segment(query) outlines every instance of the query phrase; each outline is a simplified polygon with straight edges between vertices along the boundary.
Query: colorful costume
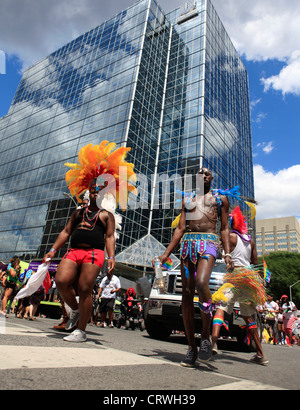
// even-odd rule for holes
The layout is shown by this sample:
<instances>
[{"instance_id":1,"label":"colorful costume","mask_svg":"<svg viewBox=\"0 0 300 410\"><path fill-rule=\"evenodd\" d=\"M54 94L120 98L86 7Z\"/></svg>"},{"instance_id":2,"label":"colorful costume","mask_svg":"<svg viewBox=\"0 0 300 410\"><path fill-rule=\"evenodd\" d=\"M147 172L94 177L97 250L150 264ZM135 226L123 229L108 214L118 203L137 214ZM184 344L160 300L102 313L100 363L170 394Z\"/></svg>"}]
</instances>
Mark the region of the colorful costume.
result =
<instances>
[{"instance_id":1,"label":"colorful costume","mask_svg":"<svg viewBox=\"0 0 300 410\"><path fill-rule=\"evenodd\" d=\"M97 192L104 188L103 194L97 197L96 203L99 209L104 209L112 213L115 219L115 239L120 238L118 233L121 229L122 218L119 214L115 212L118 204L120 204L122 209L126 208L129 191L137 195L137 191L133 184L136 180L136 176L133 170L134 165L125 161L126 156L131 148L124 147L116 148L116 144L106 141L102 141L100 145L89 144L81 148L78 155L79 164L73 163L66 163L65 165L71 168L66 174L65 179L69 188L71 195L76 197L79 202L81 202L80 195L85 192L83 199L89 201L89 190L92 186L96 186ZM102 174L105 180L102 184L98 179Z\"/></svg>"},{"instance_id":2,"label":"colorful costume","mask_svg":"<svg viewBox=\"0 0 300 410\"><path fill-rule=\"evenodd\" d=\"M254 269L250 267L238 267L233 270L233 272L227 272L224 277L224 283L227 284L229 283L233 286L230 288L226 287L226 288L221 287L218 292L222 292L227 300L228 301L223 301L217 306L229 314L232 313L235 302L240 302L240 311L242 316L250 316L254 314L258 305L263 305L266 299L266 295L263 280L260 276L259 271Z\"/></svg>"},{"instance_id":3,"label":"colorful costume","mask_svg":"<svg viewBox=\"0 0 300 410\"><path fill-rule=\"evenodd\" d=\"M181 249L181 260L190 260L196 265L199 258L209 259L212 255L216 260L220 244L220 240L218 235L212 233L190 232L184 233ZM218 215L220 215L222 203L221 195L234 198L239 199L240 195L238 185L230 190L226 190L214 189L211 191L214 198L215 198L218 211ZM192 200L195 196L196 192L187 193L177 190L177 193L183 196L187 212L193 208L193 204ZM175 229L180 221L180 213L172 223L171 227ZM188 269L185 266L186 277L189 277Z\"/></svg>"},{"instance_id":4,"label":"colorful costume","mask_svg":"<svg viewBox=\"0 0 300 410\"><path fill-rule=\"evenodd\" d=\"M97 192L104 190L102 195L97 195L96 202L99 210L94 212L89 211L87 207L80 210L76 215L75 226L71 238L71 248L64 256L64 258L73 260L80 266L84 263L91 263L102 267L104 260L105 238L106 228L101 221L100 214L104 208L113 214L117 223L116 228L121 229L121 218L115 212L116 205L119 204L125 209L124 198L127 202L129 191L136 193L136 189L132 183L137 179L133 170L134 165L125 161L125 157L131 148L122 147L115 149L117 144L106 141L102 141L100 145L89 144L81 148L78 155L79 164L67 163L65 165L71 168L66 174L65 178L70 191L71 195L76 196L77 200L81 202L80 195L86 192L84 198L88 200L87 191L94 186ZM88 248L81 249L80 244L88 244ZM104 178L104 183L100 180ZM115 231L116 239L118 236Z\"/></svg>"},{"instance_id":5,"label":"colorful costume","mask_svg":"<svg viewBox=\"0 0 300 410\"><path fill-rule=\"evenodd\" d=\"M184 234L183 239L181 250L181 259L185 260L189 260L195 264L197 263L199 257L208 259L211 255L216 259L219 246L219 236L215 234L207 233L190 232Z\"/></svg>"},{"instance_id":6,"label":"colorful costume","mask_svg":"<svg viewBox=\"0 0 300 410\"><path fill-rule=\"evenodd\" d=\"M100 189L105 188L106 194L110 193L114 196L117 203L120 203L120 194L122 191L126 193L131 192L136 193L136 189L132 183L136 181L136 176L133 170L134 165L124 160L131 148L123 147L116 149L116 144L106 141L102 141L100 145L89 144L81 148L78 155L79 164L73 163L66 163L65 165L71 168L66 174L66 181L72 196L76 196L77 200L81 203L80 195L93 185L97 185L98 176L105 175L107 178L103 185Z\"/></svg>"},{"instance_id":7,"label":"colorful costume","mask_svg":"<svg viewBox=\"0 0 300 410\"><path fill-rule=\"evenodd\" d=\"M234 188L224 190L220 189L212 189L211 191L213 196L215 197L218 209L218 215L220 215L221 208L222 204L222 195L236 200L241 201L240 193L239 190L239 186L232 187ZM190 193L186 193L183 191L177 190L176 193L182 195L185 201L187 210L189 210L189 206L192 202L192 199L196 196L196 192L194 191ZM251 219L254 219L256 214L256 209L254 204L246 201L242 201L250 208L251 214ZM181 214L179 214L173 221L170 228L175 229L178 225ZM177 203L181 202L181 200L176 200Z\"/></svg>"},{"instance_id":8,"label":"colorful costume","mask_svg":"<svg viewBox=\"0 0 300 410\"><path fill-rule=\"evenodd\" d=\"M251 255L251 237L246 233L248 232L245 218L242 214L238 206L231 212L231 226L232 230L237 236L237 243L235 249L231 254L232 260L235 266L234 271L225 273L223 280L224 285L218 290L218 294L222 293L228 301L221 301L218 307L228 313L232 313L235 301L240 303L240 311L242 316L250 316L254 314L258 305L263 305L266 299L266 295L263 278L260 275L259 270L247 265L250 263ZM227 287L229 283L232 287Z\"/></svg>"}]
</instances>

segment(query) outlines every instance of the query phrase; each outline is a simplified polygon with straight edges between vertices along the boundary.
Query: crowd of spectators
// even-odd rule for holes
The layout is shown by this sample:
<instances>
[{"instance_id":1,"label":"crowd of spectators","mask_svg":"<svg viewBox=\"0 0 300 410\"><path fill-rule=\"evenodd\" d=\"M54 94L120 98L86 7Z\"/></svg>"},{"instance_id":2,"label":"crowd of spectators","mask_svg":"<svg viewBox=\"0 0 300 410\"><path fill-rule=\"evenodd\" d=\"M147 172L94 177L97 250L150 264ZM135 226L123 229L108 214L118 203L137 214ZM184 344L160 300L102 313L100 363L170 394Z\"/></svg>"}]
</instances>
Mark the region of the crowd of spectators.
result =
<instances>
[{"instance_id":1,"label":"crowd of spectators","mask_svg":"<svg viewBox=\"0 0 300 410\"><path fill-rule=\"evenodd\" d=\"M51 285L48 291L42 286L32 295L17 301L15 297L19 290L26 285L27 281L34 272L27 270L21 274L20 259L17 257L13 257L7 267L0 269L0 283L1 305L0 314L6 317L11 312L17 317L32 320L34 320L36 315L41 301L58 303L62 303L63 312L65 312L64 305L57 291L54 275L51 279ZM272 296L268 296L268 299L263 306L258 306L257 310L261 314L263 327L263 341L270 344L285 345L291 346L296 345L300 345L300 312L292 301L284 293L279 300L274 301ZM98 321L99 304L99 298L98 291L101 283L96 282L94 290L94 295L93 299L94 303L90 324L94 323L100 325ZM109 321L110 326L112 326L112 314ZM104 327L104 318L101 323Z\"/></svg>"},{"instance_id":2,"label":"crowd of spectators","mask_svg":"<svg viewBox=\"0 0 300 410\"><path fill-rule=\"evenodd\" d=\"M300 313L297 309L296 305L284 293L279 300L274 301L272 296L268 296L268 299L263 306L258 306L258 312L261 314L263 326L263 339L266 343L291 346L296 345L300 345Z\"/></svg>"},{"instance_id":3,"label":"crowd of spectators","mask_svg":"<svg viewBox=\"0 0 300 410\"><path fill-rule=\"evenodd\" d=\"M35 272L27 268L21 273L20 259L17 257L13 257L7 266L3 265L0 269L0 282L1 306L0 315L7 317L9 313L13 313L16 317L25 319L34 320L38 310L41 301L59 302L59 296L56 289L55 279L53 276L49 289L45 289L43 285L38 288L32 295L19 300L15 299L17 294L27 283L29 279Z\"/></svg>"}]
</instances>

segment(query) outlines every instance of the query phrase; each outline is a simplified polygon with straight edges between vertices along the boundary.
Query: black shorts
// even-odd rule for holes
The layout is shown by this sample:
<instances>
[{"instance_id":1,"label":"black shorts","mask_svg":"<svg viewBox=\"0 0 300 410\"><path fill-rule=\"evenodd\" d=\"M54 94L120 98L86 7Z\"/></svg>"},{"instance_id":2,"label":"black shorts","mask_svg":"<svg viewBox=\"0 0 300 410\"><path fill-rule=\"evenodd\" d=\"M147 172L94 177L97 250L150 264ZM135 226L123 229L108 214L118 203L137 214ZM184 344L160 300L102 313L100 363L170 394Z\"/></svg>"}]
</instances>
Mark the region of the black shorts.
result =
<instances>
[{"instance_id":1,"label":"black shorts","mask_svg":"<svg viewBox=\"0 0 300 410\"><path fill-rule=\"evenodd\" d=\"M13 289L15 292L16 290L17 285L16 282L9 281L7 280L5 285L5 289Z\"/></svg>"},{"instance_id":2,"label":"black shorts","mask_svg":"<svg viewBox=\"0 0 300 410\"><path fill-rule=\"evenodd\" d=\"M271 328L272 330L274 327L276 322L275 321L275 320L266 319L265 325L264 325L267 330Z\"/></svg>"},{"instance_id":3,"label":"black shorts","mask_svg":"<svg viewBox=\"0 0 300 410\"><path fill-rule=\"evenodd\" d=\"M101 300L99 303L99 313L105 313L109 311L109 310L113 311L114 310L115 300L114 298L101 298Z\"/></svg>"}]
</instances>

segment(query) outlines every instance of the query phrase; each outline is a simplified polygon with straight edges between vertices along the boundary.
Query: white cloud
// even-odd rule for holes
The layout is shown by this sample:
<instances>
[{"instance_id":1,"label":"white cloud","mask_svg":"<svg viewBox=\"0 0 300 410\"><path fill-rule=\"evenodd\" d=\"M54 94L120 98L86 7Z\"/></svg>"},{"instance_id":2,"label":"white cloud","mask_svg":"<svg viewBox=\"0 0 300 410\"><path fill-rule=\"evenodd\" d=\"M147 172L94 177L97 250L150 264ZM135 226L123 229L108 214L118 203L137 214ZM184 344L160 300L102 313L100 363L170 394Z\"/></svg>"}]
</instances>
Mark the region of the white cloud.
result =
<instances>
[{"instance_id":1,"label":"white cloud","mask_svg":"<svg viewBox=\"0 0 300 410\"><path fill-rule=\"evenodd\" d=\"M256 143L255 150L253 156L256 157L262 151L267 155L271 153L274 149L275 148L273 144L275 143L272 141L268 141L270 142L261 142L257 144Z\"/></svg>"},{"instance_id":2,"label":"white cloud","mask_svg":"<svg viewBox=\"0 0 300 410\"><path fill-rule=\"evenodd\" d=\"M261 113L258 113L255 120L254 121L259 124L260 123L266 118L267 118L267 114L263 112L259 112Z\"/></svg>"},{"instance_id":3,"label":"white cloud","mask_svg":"<svg viewBox=\"0 0 300 410\"><path fill-rule=\"evenodd\" d=\"M102 0L1 0L0 29L0 49L9 54L17 54L27 66L43 58L56 49L135 3L135 0L116 0L109 2ZM225 4L224 0L212 0L215 7L239 52L246 55L247 59L256 60L278 59L283 61L289 58L294 50L299 49L300 39L300 0L252 0L250 4L248 0L228 0ZM185 0L157 0L164 10L168 12L185 4Z\"/></svg>"},{"instance_id":4,"label":"white cloud","mask_svg":"<svg viewBox=\"0 0 300 410\"><path fill-rule=\"evenodd\" d=\"M295 216L300 217L300 210L299 206L300 202L300 191L299 187L300 173L300 164L298 164L286 169L283 169L275 173L267 171L260 165L254 165L254 175L255 197L258 203L257 208L256 206L257 212L256 219L264 219L276 217Z\"/></svg>"},{"instance_id":5,"label":"white cloud","mask_svg":"<svg viewBox=\"0 0 300 410\"><path fill-rule=\"evenodd\" d=\"M247 0L228 0L225 4L224 0L212 0L213 3L226 29L231 37L239 52L245 55L248 60L258 60L277 59L283 61L291 56L294 50L299 49L300 39L300 4L299 0L253 0L250 2Z\"/></svg>"},{"instance_id":6,"label":"white cloud","mask_svg":"<svg viewBox=\"0 0 300 410\"><path fill-rule=\"evenodd\" d=\"M0 29L0 49L5 51L6 55L17 55L23 64L24 69L40 60L75 38L112 17L123 9L133 4L135 1L127 0L107 2L95 0L1 0Z\"/></svg>"},{"instance_id":7,"label":"white cloud","mask_svg":"<svg viewBox=\"0 0 300 410\"><path fill-rule=\"evenodd\" d=\"M261 80L264 85L265 92L272 88L277 91L281 91L283 95L290 93L297 95L300 95L300 50L296 50L298 51L293 52L291 57L289 60L287 65L282 69L278 75L272 76L268 78L262 78Z\"/></svg>"},{"instance_id":8,"label":"white cloud","mask_svg":"<svg viewBox=\"0 0 300 410\"><path fill-rule=\"evenodd\" d=\"M0 48L9 56L14 55L18 56L24 69L42 59L57 49L85 32L98 25L135 3L135 0L116 0L109 2L101 0L1 0L0 27ZM240 54L244 54L248 60L265 61L269 59L275 59L286 62L287 66L277 75L263 79L265 91L273 88L282 92L300 94L299 58L295 61L293 57L300 44L300 0L254 0L250 2L246 0L212 0L215 7L224 25ZM157 0L164 11L168 12L178 7L184 6L186 0Z\"/></svg>"},{"instance_id":9,"label":"white cloud","mask_svg":"<svg viewBox=\"0 0 300 410\"><path fill-rule=\"evenodd\" d=\"M265 61L275 59L287 64L277 75L262 79L265 91L272 89L280 91L284 95L289 93L297 95L300 95L300 54L299 50L300 38L300 0L253 0L250 2L247 0L228 0L225 5L224 0L212 0L223 23L239 53L244 55L248 60L261 61Z\"/></svg>"},{"instance_id":10,"label":"white cloud","mask_svg":"<svg viewBox=\"0 0 300 410\"><path fill-rule=\"evenodd\" d=\"M271 140L270 142L264 145L262 149L263 149L263 150L266 154L270 154L273 150L274 148L273 143Z\"/></svg>"},{"instance_id":11,"label":"white cloud","mask_svg":"<svg viewBox=\"0 0 300 410\"><path fill-rule=\"evenodd\" d=\"M251 110L252 108L253 110L256 106L257 105L261 103L263 101L261 100L263 99L259 98L255 100L252 100L250 103Z\"/></svg>"},{"instance_id":12,"label":"white cloud","mask_svg":"<svg viewBox=\"0 0 300 410\"><path fill-rule=\"evenodd\" d=\"M0 27L0 50L4 51L8 56L14 55L19 57L24 69L42 59L67 43L114 16L135 3L135 0L114 0L109 2L101 0L1 0ZM159 0L161 7L167 12L184 4L185 0Z\"/></svg>"}]
</instances>

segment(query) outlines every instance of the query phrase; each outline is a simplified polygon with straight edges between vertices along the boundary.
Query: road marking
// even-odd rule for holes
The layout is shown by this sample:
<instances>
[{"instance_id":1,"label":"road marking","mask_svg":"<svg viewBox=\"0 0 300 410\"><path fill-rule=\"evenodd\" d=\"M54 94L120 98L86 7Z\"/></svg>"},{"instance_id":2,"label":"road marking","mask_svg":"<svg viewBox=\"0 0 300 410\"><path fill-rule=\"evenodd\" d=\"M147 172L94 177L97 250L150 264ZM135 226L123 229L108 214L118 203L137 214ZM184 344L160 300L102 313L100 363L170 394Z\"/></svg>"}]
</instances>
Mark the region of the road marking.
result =
<instances>
[{"instance_id":1,"label":"road marking","mask_svg":"<svg viewBox=\"0 0 300 410\"><path fill-rule=\"evenodd\" d=\"M15 346L1 345L2 358L0 362L0 370L27 368L55 368L78 367L93 367L116 366L124 366L162 364L162 360L147 357L110 348L90 348L86 349L79 347L52 347L30 346Z\"/></svg>"},{"instance_id":2,"label":"road marking","mask_svg":"<svg viewBox=\"0 0 300 410\"><path fill-rule=\"evenodd\" d=\"M45 346L23 346L1 345L1 353L0 370L24 368L54 368L77 367L125 366L170 363L159 359L140 355L102 346L86 349L83 345L96 345L88 341L80 344L83 347L77 347L75 343L65 342L65 346L61 347L53 346L49 347ZM38 329L32 328L19 324L6 327L6 335L21 336L31 336L46 337L53 336L52 332L47 333Z\"/></svg>"},{"instance_id":3,"label":"road marking","mask_svg":"<svg viewBox=\"0 0 300 410\"><path fill-rule=\"evenodd\" d=\"M229 382L223 385L202 389L200 390L286 390L286 389L265 384L249 380L241 380L231 383Z\"/></svg>"},{"instance_id":4,"label":"road marking","mask_svg":"<svg viewBox=\"0 0 300 410\"><path fill-rule=\"evenodd\" d=\"M84 367L123 366L144 365L159 365L166 364L181 367L179 363L163 360L159 358L154 358L137 354L106 347L102 345L95 347L84 348L84 345L95 346L94 342L89 340L78 347L75 343L65 342L65 346L61 347L33 346L23 346L1 345L1 353L0 370L17 369L61 368ZM228 383L199 390L286 390L281 388L249 380L246 380L220 373L214 373L217 376L228 379ZM45 332L45 331L19 324L10 325L5 327L5 334L15 336L31 336L46 337L53 336L54 332Z\"/></svg>"},{"instance_id":5,"label":"road marking","mask_svg":"<svg viewBox=\"0 0 300 410\"><path fill-rule=\"evenodd\" d=\"M34 328L19 324L14 324L14 326L9 325L5 327L5 331L3 334L7 335L16 336L29 336L48 337L54 334L53 332L47 332Z\"/></svg>"}]
</instances>

